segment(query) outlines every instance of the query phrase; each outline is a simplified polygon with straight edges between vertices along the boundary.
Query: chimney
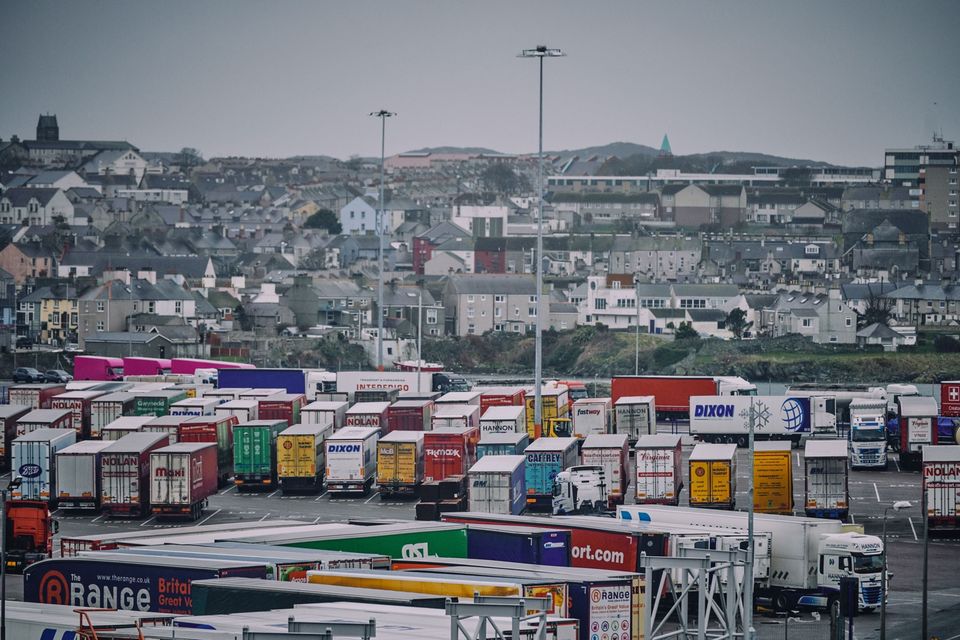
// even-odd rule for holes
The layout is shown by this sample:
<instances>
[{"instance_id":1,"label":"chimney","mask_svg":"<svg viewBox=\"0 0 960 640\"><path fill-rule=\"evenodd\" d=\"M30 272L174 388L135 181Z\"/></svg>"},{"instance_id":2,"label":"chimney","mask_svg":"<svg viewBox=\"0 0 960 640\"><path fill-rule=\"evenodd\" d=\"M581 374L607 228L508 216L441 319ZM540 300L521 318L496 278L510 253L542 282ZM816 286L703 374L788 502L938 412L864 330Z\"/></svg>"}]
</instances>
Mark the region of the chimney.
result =
<instances>
[{"instance_id":1,"label":"chimney","mask_svg":"<svg viewBox=\"0 0 960 640\"><path fill-rule=\"evenodd\" d=\"M916 278L914 282L915 286L919 288L923 286L924 283L922 278Z\"/></svg>"},{"instance_id":2,"label":"chimney","mask_svg":"<svg viewBox=\"0 0 960 640\"><path fill-rule=\"evenodd\" d=\"M151 268L144 269L138 270L137 274L137 278L144 280L154 285L156 284L156 272Z\"/></svg>"}]
</instances>

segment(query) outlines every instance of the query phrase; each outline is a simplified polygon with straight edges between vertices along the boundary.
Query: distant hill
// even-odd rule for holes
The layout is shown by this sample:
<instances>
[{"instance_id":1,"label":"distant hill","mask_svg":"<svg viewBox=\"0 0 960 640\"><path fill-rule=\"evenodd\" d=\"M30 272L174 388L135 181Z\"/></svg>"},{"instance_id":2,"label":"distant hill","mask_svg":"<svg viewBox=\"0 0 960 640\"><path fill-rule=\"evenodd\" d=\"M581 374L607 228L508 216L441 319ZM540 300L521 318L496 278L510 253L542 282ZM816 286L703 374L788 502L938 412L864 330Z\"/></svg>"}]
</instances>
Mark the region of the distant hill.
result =
<instances>
[{"instance_id":1,"label":"distant hill","mask_svg":"<svg viewBox=\"0 0 960 640\"><path fill-rule=\"evenodd\" d=\"M614 142L604 145L571 150L553 151L544 152L547 155L558 156L567 158L575 155L583 159L595 156L607 157L612 156L620 158L625 158L636 155L647 156L657 156L659 153L659 149L640 144L628 142Z\"/></svg>"},{"instance_id":2,"label":"distant hill","mask_svg":"<svg viewBox=\"0 0 960 640\"><path fill-rule=\"evenodd\" d=\"M473 154L493 154L500 155L501 152L487 148L477 147L464 147L442 146L440 147L429 147L408 151L403 153L422 153L445 154L458 154L462 153Z\"/></svg>"}]
</instances>

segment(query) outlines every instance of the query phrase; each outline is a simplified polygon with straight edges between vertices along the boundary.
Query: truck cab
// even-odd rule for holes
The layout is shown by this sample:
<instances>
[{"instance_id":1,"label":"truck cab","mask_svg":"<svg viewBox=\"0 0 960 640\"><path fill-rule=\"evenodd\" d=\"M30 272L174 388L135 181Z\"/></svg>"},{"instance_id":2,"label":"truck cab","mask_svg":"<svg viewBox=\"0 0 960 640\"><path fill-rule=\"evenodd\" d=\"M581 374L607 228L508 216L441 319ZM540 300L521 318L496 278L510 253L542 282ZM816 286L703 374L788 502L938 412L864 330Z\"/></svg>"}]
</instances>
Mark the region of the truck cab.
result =
<instances>
[{"instance_id":1,"label":"truck cab","mask_svg":"<svg viewBox=\"0 0 960 640\"><path fill-rule=\"evenodd\" d=\"M562 417L560 418L546 418L543 425L541 437L573 437L573 424L571 418Z\"/></svg>"},{"instance_id":2,"label":"truck cab","mask_svg":"<svg viewBox=\"0 0 960 640\"><path fill-rule=\"evenodd\" d=\"M849 458L851 468L887 468L887 443L888 435L886 421L887 402L883 399L867 398L855 398L850 405L850 426L848 438L849 446Z\"/></svg>"},{"instance_id":3,"label":"truck cab","mask_svg":"<svg viewBox=\"0 0 960 640\"><path fill-rule=\"evenodd\" d=\"M606 509L608 500L608 487L602 466L584 465L572 467L555 475L553 490L552 511L553 515L562 515L566 514L600 512Z\"/></svg>"},{"instance_id":4,"label":"truck cab","mask_svg":"<svg viewBox=\"0 0 960 640\"><path fill-rule=\"evenodd\" d=\"M447 373L443 372L433 373L432 386L432 390L444 393L470 391L472 386L465 378Z\"/></svg>"},{"instance_id":5,"label":"truck cab","mask_svg":"<svg viewBox=\"0 0 960 640\"><path fill-rule=\"evenodd\" d=\"M47 503L41 501L18 500L6 502L7 519L5 524L6 556L7 572L20 573L27 566L44 559L51 557L53 534L58 531L58 523L51 518Z\"/></svg>"},{"instance_id":6,"label":"truck cab","mask_svg":"<svg viewBox=\"0 0 960 640\"><path fill-rule=\"evenodd\" d=\"M825 605L839 591L840 577L850 577L858 579L859 608L869 610L879 607L881 603L883 562L882 542L878 537L854 533L824 535L819 542L818 574L818 584L821 594L801 597L798 603L802 605ZM805 602L808 598L817 602Z\"/></svg>"}]
</instances>

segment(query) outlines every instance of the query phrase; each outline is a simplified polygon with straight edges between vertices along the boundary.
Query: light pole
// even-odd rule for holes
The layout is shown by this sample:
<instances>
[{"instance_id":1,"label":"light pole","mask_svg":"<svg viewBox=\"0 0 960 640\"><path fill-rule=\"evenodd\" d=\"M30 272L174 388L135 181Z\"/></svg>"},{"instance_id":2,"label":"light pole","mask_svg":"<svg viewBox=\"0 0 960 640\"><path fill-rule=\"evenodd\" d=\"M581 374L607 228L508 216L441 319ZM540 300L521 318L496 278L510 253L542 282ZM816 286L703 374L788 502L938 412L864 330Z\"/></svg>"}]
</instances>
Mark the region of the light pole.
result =
<instances>
[{"instance_id":1,"label":"light pole","mask_svg":"<svg viewBox=\"0 0 960 640\"><path fill-rule=\"evenodd\" d=\"M635 375L639 376L639 362L640 340L640 295L639 291L640 287L640 283L635 273L635 294L636 316L635 352Z\"/></svg>"},{"instance_id":2,"label":"light pole","mask_svg":"<svg viewBox=\"0 0 960 640\"><path fill-rule=\"evenodd\" d=\"M383 223L384 200L385 162L385 126L386 118L397 115L395 113L384 110L369 113L370 116L381 118L381 152L379 198L379 206L375 217L378 237L378 292L377 325L378 329L377 342L377 363L379 372L384 370L383 357L383 299L384 273L384 245L383 238L384 234Z\"/></svg>"},{"instance_id":3,"label":"light pole","mask_svg":"<svg viewBox=\"0 0 960 640\"><path fill-rule=\"evenodd\" d=\"M422 323L423 319L422 312L422 304L423 300L422 293L422 288L419 288L416 297L418 297L418 320L417 327L418 331L417 344L417 392L421 392L421 379L423 359L422 356ZM410 293L406 294L412 297L416 294Z\"/></svg>"},{"instance_id":4,"label":"light pole","mask_svg":"<svg viewBox=\"0 0 960 640\"><path fill-rule=\"evenodd\" d=\"M886 624L887 577L887 515L889 510L899 511L912 508L911 502L907 501L897 501L890 505L886 506L883 513L882 540L882 574L881 579L882 583L881 596L880 627L880 640L885 640Z\"/></svg>"},{"instance_id":5,"label":"light pole","mask_svg":"<svg viewBox=\"0 0 960 640\"><path fill-rule=\"evenodd\" d=\"M929 533L928 501L926 488L924 487L922 493L922 500L921 515L924 524L923 529L923 559L922 582L922 610L921 639L926 640L929 638L928 631L928 565Z\"/></svg>"},{"instance_id":6,"label":"light pole","mask_svg":"<svg viewBox=\"0 0 960 640\"><path fill-rule=\"evenodd\" d=\"M753 399L751 396L749 412L749 430L748 439L750 466L749 478L748 505L748 554L744 577L744 631L746 640L754 640L753 618L754 606L753 588L754 558L755 541L754 536L754 467L755 445L754 441L757 416Z\"/></svg>"},{"instance_id":7,"label":"light pole","mask_svg":"<svg viewBox=\"0 0 960 640\"><path fill-rule=\"evenodd\" d=\"M561 57L565 55L560 49L551 49L544 45L539 45L532 49L524 49L517 57L528 58L537 58L539 66L539 122L537 180L537 191L536 195L537 207L536 280L536 288L535 361L534 433L537 437L541 429L542 421L542 307L543 281L542 273L543 263L543 236L542 221L543 207L542 203L543 189L543 60L547 57Z\"/></svg>"},{"instance_id":8,"label":"light pole","mask_svg":"<svg viewBox=\"0 0 960 640\"><path fill-rule=\"evenodd\" d=\"M6 518L7 520L6 505L9 492L20 487L22 480L20 477L14 477L5 489L0 490L0 640L6 640L6 629L5 625L6 619L6 609L5 605L6 601L6 586L5 582L6 576L7 556L6 558L7 533Z\"/></svg>"}]
</instances>

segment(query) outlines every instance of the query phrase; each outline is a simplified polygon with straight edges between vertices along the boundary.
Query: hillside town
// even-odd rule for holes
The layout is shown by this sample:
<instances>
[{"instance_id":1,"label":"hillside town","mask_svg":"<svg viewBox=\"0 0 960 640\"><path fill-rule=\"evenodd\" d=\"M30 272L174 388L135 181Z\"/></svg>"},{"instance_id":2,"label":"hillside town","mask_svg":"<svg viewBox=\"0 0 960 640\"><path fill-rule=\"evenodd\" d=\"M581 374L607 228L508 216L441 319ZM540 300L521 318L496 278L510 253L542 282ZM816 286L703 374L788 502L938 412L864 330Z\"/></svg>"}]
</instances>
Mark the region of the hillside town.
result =
<instances>
[{"instance_id":1,"label":"hillside town","mask_svg":"<svg viewBox=\"0 0 960 640\"><path fill-rule=\"evenodd\" d=\"M559 331L590 325L668 336L685 324L702 336L729 339L799 334L816 343L883 347L884 351L915 343L918 329L956 326L960 315L958 224L958 147L938 135L911 148L889 148L873 167L766 165L742 161L717 162L710 172L688 172L684 156L674 156L668 138L645 159L646 175L613 174L621 158L601 153L546 155L542 260L536 259L536 156L448 150L401 153L385 157L384 206L378 202L380 158L203 158L198 150L149 151L127 141L74 140L55 114L42 114L33 136L12 135L0 142L0 345L4 349L67 348L103 354L172 357L250 355L265 335L339 336L365 346L373 361L378 312L384 315L385 363L416 357L414 338L532 332L539 313L549 319L543 326ZM383 230L384 308L377 309L379 219ZM544 300L537 300L534 274L539 262L544 270Z\"/></svg>"}]
</instances>

